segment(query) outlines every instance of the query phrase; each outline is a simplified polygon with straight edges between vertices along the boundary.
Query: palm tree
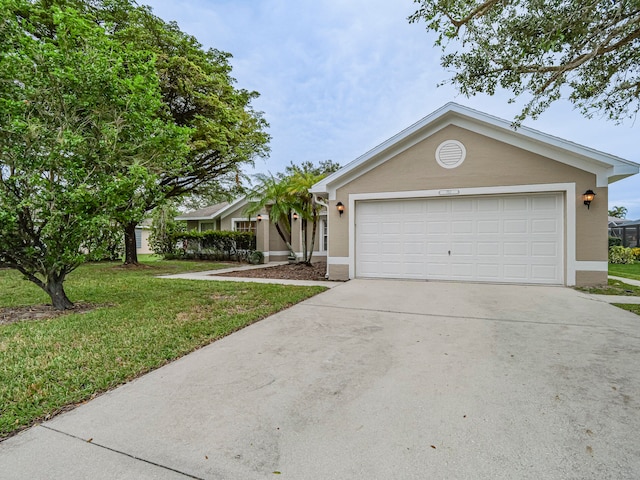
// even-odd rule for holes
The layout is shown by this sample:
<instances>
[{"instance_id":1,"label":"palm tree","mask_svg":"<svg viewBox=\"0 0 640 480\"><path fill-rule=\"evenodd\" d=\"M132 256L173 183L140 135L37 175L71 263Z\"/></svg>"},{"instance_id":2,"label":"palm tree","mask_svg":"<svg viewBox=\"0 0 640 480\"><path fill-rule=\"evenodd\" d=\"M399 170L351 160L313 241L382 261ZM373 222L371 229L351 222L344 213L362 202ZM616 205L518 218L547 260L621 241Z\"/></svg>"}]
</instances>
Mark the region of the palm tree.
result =
<instances>
[{"instance_id":1,"label":"palm tree","mask_svg":"<svg viewBox=\"0 0 640 480\"><path fill-rule=\"evenodd\" d=\"M289 192L289 177L277 178L272 175L257 174L255 177L257 181L257 186L250 192L249 197L257 200L250 202L245 211L249 216L256 215L261 211L266 208L268 212L270 220L275 226L280 237L286 245L292 256L296 256L291 244L291 232L290 213L294 206L293 198Z\"/></svg>"},{"instance_id":2,"label":"palm tree","mask_svg":"<svg viewBox=\"0 0 640 480\"><path fill-rule=\"evenodd\" d=\"M287 183L291 206L301 217L303 237L303 263L310 266L315 245L315 241L319 217L323 206L317 202L314 195L309 192L310 188L316 183L326 176L326 174L318 174L308 171L296 170L293 174L288 177ZM308 238L309 223L310 221L312 226L311 241L311 245L309 246Z\"/></svg>"}]
</instances>

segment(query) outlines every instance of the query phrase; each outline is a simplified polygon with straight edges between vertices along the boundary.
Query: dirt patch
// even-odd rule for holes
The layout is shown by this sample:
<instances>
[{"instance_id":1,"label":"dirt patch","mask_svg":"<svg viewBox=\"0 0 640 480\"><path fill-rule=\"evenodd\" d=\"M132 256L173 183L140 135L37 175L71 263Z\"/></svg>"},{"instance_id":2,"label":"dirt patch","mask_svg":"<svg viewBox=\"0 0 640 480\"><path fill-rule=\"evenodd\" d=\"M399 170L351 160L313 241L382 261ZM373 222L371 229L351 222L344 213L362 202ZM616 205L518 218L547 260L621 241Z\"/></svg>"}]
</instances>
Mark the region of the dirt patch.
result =
<instances>
[{"instance_id":1,"label":"dirt patch","mask_svg":"<svg viewBox=\"0 0 640 480\"><path fill-rule=\"evenodd\" d=\"M314 281L322 281L326 280L325 276L326 272L326 262L317 262L309 266L305 264L290 264L247 270L217 274L214 275L217 276L251 278L280 279L305 280Z\"/></svg>"},{"instance_id":2,"label":"dirt patch","mask_svg":"<svg viewBox=\"0 0 640 480\"><path fill-rule=\"evenodd\" d=\"M49 319L72 313L85 313L105 305L86 303L76 303L72 309L68 310L56 310L50 305L46 304L25 306L0 308L0 325L13 323L19 321L40 320Z\"/></svg>"}]
</instances>

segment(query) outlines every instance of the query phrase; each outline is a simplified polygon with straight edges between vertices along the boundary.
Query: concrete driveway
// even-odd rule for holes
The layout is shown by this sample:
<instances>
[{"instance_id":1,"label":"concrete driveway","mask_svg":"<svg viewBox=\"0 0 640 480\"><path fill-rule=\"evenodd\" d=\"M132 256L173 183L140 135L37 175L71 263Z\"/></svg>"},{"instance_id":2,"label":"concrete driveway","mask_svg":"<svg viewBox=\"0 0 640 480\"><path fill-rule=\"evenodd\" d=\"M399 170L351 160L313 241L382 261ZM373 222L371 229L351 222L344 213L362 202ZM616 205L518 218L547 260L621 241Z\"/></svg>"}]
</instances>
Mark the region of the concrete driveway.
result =
<instances>
[{"instance_id":1,"label":"concrete driveway","mask_svg":"<svg viewBox=\"0 0 640 480\"><path fill-rule=\"evenodd\" d=\"M1 478L112 479L116 478L201 479L506 479L638 479L640 469L640 360L639 317L567 288L420 282L353 280L267 319L0 444Z\"/></svg>"}]
</instances>

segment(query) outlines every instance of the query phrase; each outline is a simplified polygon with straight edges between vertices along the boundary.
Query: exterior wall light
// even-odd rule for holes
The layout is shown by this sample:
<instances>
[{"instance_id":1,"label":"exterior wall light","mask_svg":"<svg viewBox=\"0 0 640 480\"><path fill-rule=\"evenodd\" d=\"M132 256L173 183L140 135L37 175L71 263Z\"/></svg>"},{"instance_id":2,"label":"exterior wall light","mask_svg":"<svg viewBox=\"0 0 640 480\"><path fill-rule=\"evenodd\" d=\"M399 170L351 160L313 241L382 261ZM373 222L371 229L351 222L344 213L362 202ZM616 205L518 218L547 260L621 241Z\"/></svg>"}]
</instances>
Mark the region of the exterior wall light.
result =
<instances>
[{"instance_id":1,"label":"exterior wall light","mask_svg":"<svg viewBox=\"0 0 640 480\"><path fill-rule=\"evenodd\" d=\"M294 212L292 216L293 220L296 221L299 217L297 213L298 212Z\"/></svg>"},{"instance_id":2,"label":"exterior wall light","mask_svg":"<svg viewBox=\"0 0 640 480\"><path fill-rule=\"evenodd\" d=\"M583 198L584 204L587 206L588 210L592 201L593 201L596 194L590 189L583 194Z\"/></svg>"},{"instance_id":3,"label":"exterior wall light","mask_svg":"<svg viewBox=\"0 0 640 480\"><path fill-rule=\"evenodd\" d=\"M258 222L261 222L262 220L262 215L260 214L258 214L257 217L256 216Z\"/></svg>"},{"instance_id":4,"label":"exterior wall light","mask_svg":"<svg viewBox=\"0 0 640 480\"><path fill-rule=\"evenodd\" d=\"M341 217L344 212L345 210L345 206L341 203L343 202L338 202L336 205L336 207Z\"/></svg>"}]
</instances>

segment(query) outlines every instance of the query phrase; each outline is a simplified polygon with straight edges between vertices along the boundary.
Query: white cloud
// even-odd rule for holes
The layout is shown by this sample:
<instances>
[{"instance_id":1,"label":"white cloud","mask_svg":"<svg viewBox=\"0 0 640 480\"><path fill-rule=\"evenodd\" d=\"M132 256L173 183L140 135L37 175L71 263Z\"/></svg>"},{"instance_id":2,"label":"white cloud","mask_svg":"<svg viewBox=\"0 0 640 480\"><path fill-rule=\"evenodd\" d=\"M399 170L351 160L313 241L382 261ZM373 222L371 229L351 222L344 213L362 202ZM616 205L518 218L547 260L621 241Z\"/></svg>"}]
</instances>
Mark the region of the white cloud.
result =
<instances>
[{"instance_id":1,"label":"white cloud","mask_svg":"<svg viewBox=\"0 0 640 480\"><path fill-rule=\"evenodd\" d=\"M513 119L524 103L508 104L509 94L499 92L493 97L482 95L467 100L448 86L436 88L437 84L451 76L439 65L440 49L433 47L434 36L425 31L423 24L410 25L405 18L416 8L412 1L366 0L192 0L177 2L168 0L146 1L165 20L177 20L183 30L194 35L207 47L213 47L233 53L232 63L239 87L260 91L261 96L255 103L256 109L264 111L273 137L271 158L256 165L258 171L280 171L291 161L331 159L345 164L449 101L454 101L508 120ZM602 119L586 120L566 102L557 102L536 121L526 121L524 125L612 154L638 162L636 127L629 124L617 126ZM640 176L611 185L609 195L610 205L627 205L630 218L640 218Z\"/></svg>"}]
</instances>

